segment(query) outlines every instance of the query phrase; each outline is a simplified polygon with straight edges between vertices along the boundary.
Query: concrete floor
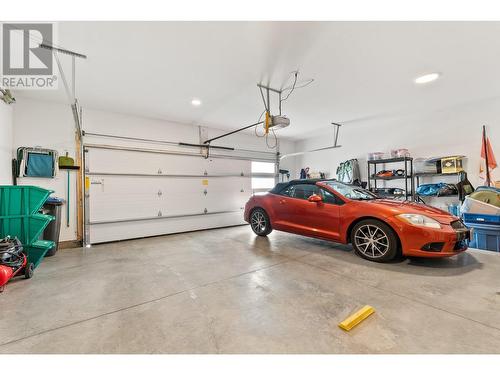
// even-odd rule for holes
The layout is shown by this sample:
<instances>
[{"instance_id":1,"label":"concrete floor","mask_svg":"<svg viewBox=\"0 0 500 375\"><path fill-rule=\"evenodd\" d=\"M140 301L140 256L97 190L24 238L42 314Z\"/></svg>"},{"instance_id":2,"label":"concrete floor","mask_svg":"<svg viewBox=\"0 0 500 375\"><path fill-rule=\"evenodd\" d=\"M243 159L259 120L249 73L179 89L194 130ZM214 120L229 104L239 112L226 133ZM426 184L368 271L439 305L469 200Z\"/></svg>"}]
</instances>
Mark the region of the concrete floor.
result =
<instances>
[{"instance_id":1,"label":"concrete floor","mask_svg":"<svg viewBox=\"0 0 500 375\"><path fill-rule=\"evenodd\" d=\"M268 238L256 238L248 226L238 227L166 236L60 251L55 257L46 259L37 270L32 280L19 279L11 282L0 296L0 353L500 353L500 254L473 249L454 258L436 260L406 260L389 264L372 263L355 256L350 247L274 231ZM336 324L365 304L373 305L377 312L349 333L340 330Z\"/></svg>"}]
</instances>

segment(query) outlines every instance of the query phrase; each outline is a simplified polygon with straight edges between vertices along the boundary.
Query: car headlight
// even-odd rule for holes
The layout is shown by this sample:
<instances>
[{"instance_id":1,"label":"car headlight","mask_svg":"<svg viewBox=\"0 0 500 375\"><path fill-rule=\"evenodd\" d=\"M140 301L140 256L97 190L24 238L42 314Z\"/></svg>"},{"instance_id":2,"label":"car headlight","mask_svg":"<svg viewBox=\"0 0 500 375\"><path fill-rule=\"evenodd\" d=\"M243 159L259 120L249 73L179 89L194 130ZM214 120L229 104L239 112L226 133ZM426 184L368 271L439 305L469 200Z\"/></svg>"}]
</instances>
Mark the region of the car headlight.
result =
<instances>
[{"instance_id":1,"label":"car headlight","mask_svg":"<svg viewBox=\"0 0 500 375\"><path fill-rule=\"evenodd\" d=\"M400 214L402 215L397 215L398 218L412 225L433 228L438 229L442 228L438 221L435 220L426 216L418 214Z\"/></svg>"}]
</instances>

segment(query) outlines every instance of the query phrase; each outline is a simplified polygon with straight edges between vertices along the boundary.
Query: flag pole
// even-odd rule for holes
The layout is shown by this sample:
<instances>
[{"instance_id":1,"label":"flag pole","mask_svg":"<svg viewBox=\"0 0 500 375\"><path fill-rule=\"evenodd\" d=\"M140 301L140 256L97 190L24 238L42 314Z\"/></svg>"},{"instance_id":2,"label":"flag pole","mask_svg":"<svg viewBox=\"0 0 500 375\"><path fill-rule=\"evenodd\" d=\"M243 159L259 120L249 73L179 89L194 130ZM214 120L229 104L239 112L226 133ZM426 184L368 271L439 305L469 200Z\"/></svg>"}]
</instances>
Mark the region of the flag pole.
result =
<instances>
[{"instance_id":1,"label":"flag pole","mask_svg":"<svg viewBox=\"0 0 500 375\"><path fill-rule=\"evenodd\" d=\"M483 143L485 159L486 169L486 184L489 188L490 184L490 177L489 168L488 151L486 133L486 129L484 124L483 127Z\"/></svg>"}]
</instances>

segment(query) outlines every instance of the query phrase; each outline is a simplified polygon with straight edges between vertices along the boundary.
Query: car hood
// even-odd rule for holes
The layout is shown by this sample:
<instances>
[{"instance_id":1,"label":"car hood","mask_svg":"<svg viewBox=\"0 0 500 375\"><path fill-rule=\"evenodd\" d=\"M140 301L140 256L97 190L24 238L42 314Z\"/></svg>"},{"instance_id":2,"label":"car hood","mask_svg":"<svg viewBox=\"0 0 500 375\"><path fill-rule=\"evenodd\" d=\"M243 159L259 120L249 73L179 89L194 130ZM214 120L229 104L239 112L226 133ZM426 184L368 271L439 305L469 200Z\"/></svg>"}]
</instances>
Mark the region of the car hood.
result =
<instances>
[{"instance_id":1,"label":"car hood","mask_svg":"<svg viewBox=\"0 0 500 375\"><path fill-rule=\"evenodd\" d=\"M376 199L378 200L366 201L366 202L384 209L393 215L406 214L419 214L427 216L443 224L448 224L454 221L458 220L458 218L440 209L423 204L407 201L403 201L383 199Z\"/></svg>"}]
</instances>

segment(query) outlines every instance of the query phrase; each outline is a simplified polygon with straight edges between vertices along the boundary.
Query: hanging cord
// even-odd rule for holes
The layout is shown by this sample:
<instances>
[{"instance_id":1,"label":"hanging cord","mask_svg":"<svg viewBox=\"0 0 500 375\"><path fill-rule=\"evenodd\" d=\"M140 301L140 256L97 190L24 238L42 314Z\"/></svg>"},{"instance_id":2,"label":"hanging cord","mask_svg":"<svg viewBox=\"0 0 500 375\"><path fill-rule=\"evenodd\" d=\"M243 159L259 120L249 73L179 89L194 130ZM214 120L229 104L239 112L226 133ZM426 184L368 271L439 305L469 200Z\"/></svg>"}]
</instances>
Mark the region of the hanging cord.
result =
<instances>
[{"instance_id":1,"label":"hanging cord","mask_svg":"<svg viewBox=\"0 0 500 375\"><path fill-rule=\"evenodd\" d=\"M297 71L291 73L294 73L294 81L291 88L290 87L290 91L285 98L281 99L280 103L286 101L293 92L295 89L295 88L297 81L299 72ZM281 91L283 91L288 89L285 89Z\"/></svg>"},{"instance_id":2,"label":"hanging cord","mask_svg":"<svg viewBox=\"0 0 500 375\"><path fill-rule=\"evenodd\" d=\"M261 135L259 135L257 130L259 126L260 125L256 125L254 129L255 131L255 135L260 138L264 137L266 136L265 132ZM262 118L262 117L266 111L267 110L264 110L259 117L258 121L256 122L260 122Z\"/></svg>"},{"instance_id":3,"label":"hanging cord","mask_svg":"<svg viewBox=\"0 0 500 375\"><path fill-rule=\"evenodd\" d=\"M277 147L278 140L276 135L274 129L270 129L270 133L266 134L265 132L261 134L259 134L257 129L258 129L259 124L254 127L255 135L260 138L265 137L267 147L270 149L273 149ZM270 144L269 141L269 135L271 132L274 138L274 144ZM262 117L266 111L264 110L259 117L258 121L256 122L260 122Z\"/></svg>"},{"instance_id":4,"label":"hanging cord","mask_svg":"<svg viewBox=\"0 0 500 375\"><path fill-rule=\"evenodd\" d=\"M275 133L274 129L271 129L271 132L274 138L274 144L271 146L269 143L269 132L266 136L266 144L269 149L275 149L277 147L278 143L278 139Z\"/></svg>"}]
</instances>

